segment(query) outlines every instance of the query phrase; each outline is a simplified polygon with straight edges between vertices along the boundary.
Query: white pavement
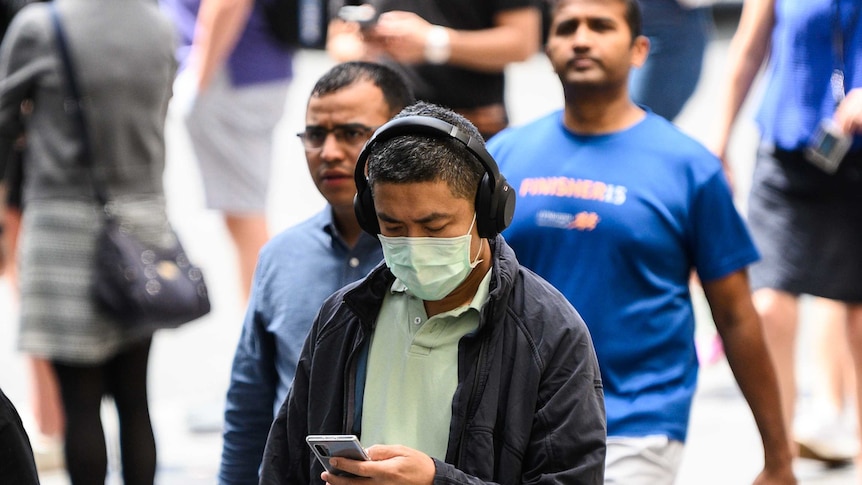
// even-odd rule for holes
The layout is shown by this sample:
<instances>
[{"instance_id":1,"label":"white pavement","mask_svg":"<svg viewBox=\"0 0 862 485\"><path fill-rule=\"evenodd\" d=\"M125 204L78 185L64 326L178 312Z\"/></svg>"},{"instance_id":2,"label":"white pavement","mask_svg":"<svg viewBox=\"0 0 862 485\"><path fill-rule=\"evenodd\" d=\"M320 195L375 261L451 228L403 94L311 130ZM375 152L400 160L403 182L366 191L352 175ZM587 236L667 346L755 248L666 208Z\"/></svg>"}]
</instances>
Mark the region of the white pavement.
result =
<instances>
[{"instance_id":1,"label":"white pavement","mask_svg":"<svg viewBox=\"0 0 862 485\"><path fill-rule=\"evenodd\" d=\"M236 285L237 276L226 233L217 215L203 208L198 176L183 128L171 117L168 128L169 153L166 186L171 217L192 259L203 267L215 304L211 315L178 330L160 332L155 339L150 364L150 400L157 441L159 466L157 480L158 485L215 484L222 440L219 432L193 433L187 425L192 421L211 422L219 418L243 313ZM728 485L750 483L761 466L760 442L750 414L724 361L703 369L693 412L689 439L678 485ZM316 79L333 64L321 51L300 52L296 65L297 76L290 93L286 115L278 129L272 191L268 205L273 234L317 212L324 204L308 176L301 147L294 134L302 128L306 97ZM543 54L532 59L509 69L507 96L513 124L526 122L563 105L558 81ZM698 139L705 140L718 104L718 87L722 79L727 40L734 27L733 20L721 23L716 38L709 47L704 75L697 92L677 122L681 127ZM27 365L21 355L15 352L16 318L15 303L6 279L0 279L0 385L16 404L25 420L30 419ZM737 177L737 193L746 194L756 134L752 121L739 123L740 136L732 150ZM797 470L803 485L854 484L854 468L828 471L811 462L799 461ZM122 483L116 471L116 426L109 406L103 408L113 458L108 484ZM69 483L62 470L41 475L45 485L65 485ZM708 318L701 318L698 335L707 339L711 329Z\"/></svg>"}]
</instances>

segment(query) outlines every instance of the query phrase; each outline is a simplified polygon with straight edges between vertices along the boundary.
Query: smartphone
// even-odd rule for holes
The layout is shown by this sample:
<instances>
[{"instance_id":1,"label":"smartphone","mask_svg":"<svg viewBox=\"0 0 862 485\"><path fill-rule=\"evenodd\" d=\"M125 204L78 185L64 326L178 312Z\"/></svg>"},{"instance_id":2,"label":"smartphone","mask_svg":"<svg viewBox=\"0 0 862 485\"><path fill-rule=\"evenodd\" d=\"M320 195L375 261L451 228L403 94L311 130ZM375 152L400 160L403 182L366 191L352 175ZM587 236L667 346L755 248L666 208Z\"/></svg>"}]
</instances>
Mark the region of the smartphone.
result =
<instances>
[{"instance_id":1,"label":"smartphone","mask_svg":"<svg viewBox=\"0 0 862 485\"><path fill-rule=\"evenodd\" d=\"M328 472L338 476L357 477L357 475L341 470L330 465L329 460L332 457L343 457L355 460L366 461L370 459L358 439L355 435L310 435L305 439L319 461Z\"/></svg>"},{"instance_id":2,"label":"smartphone","mask_svg":"<svg viewBox=\"0 0 862 485\"><path fill-rule=\"evenodd\" d=\"M845 135L831 119L826 119L820 123L808 146L804 152L807 160L827 173L834 174L838 169L844 157L849 150L852 144L852 137Z\"/></svg>"},{"instance_id":3,"label":"smartphone","mask_svg":"<svg viewBox=\"0 0 862 485\"><path fill-rule=\"evenodd\" d=\"M364 30L373 27L376 23L378 18L378 14L375 8L369 4L364 4L360 5L345 5L340 8L337 17L342 20L349 22L355 22L359 24L360 28Z\"/></svg>"}]
</instances>

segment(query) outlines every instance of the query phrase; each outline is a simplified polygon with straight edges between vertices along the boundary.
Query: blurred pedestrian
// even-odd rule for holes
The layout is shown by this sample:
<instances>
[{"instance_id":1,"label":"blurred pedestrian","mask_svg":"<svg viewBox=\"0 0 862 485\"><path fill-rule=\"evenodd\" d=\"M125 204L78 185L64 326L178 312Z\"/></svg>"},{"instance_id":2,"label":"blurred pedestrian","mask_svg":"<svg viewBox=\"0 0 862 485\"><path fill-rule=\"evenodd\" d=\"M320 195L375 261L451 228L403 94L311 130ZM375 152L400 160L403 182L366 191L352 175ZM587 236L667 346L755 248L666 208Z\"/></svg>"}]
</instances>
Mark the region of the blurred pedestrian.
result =
<instances>
[{"instance_id":1,"label":"blurred pedestrian","mask_svg":"<svg viewBox=\"0 0 862 485\"><path fill-rule=\"evenodd\" d=\"M643 65L632 70L630 78L630 90L632 99L637 103L646 106L656 113L671 121L677 117L695 90L701 75L705 51L713 26L710 8L699 5L690 5L692 0L639 0L643 15L643 34L649 39L650 45L649 55Z\"/></svg>"},{"instance_id":2,"label":"blurred pedestrian","mask_svg":"<svg viewBox=\"0 0 862 485\"><path fill-rule=\"evenodd\" d=\"M511 63L524 61L537 52L540 42L540 12L538 0L492 0L461 2L449 2L437 0L370 0L367 5L376 16L370 24L338 19L337 14L342 6L357 3L343 0L332 0L329 11L334 17L329 27L327 50L337 60L367 59L388 62L402 71L418 99L449 107L468 118L487 139L508 125L508 116L504 96L504 68Z\"/></svg>"},{"instance_id":3,"label":"blurred pedestrian","mask_svg":"<svg viewBox=\"0 0 862 485\"><path fill-rule=\"evenodd\" d=\"M727 150L731 129L760 69L768 58L764 94L757 117L761 138L748 201L748 221L763 259L750 270L755 305L763 321L771 356L777 368L782 395L782 409L788 427L794 418L797 393L795 357L800 295L807 294L847 303L847 336L857 376L862 369L862 254L858 249L862 244L862 22L859 17L862 6L858 0L814 0L803 2L784 0L751 0L744 4L739 25L730 45L727 90L719 116L713 148L729 168ZM855 394L859 404L862 388L857 381ZM857 405L857 417L862 415L862 407Z\"/></svg>"},{"instance_id":4,"label":"blurred pedestrian","mask_svg":"<svg viewBox=\"0 0 862 485\"><path fill-rule=\"evenodd\" d=\"M247 299L259 251L269 237L266 208L273 153L273 132L285 109L287 93L292 75L293 50L274 38L263 12L263 2L251 0L159 0L173 19L180 43L177 53L181 66L174 88L172 108L184 119L202 178L207 207L220 211L236 252L239 276L238 289L244 303Z\"/></svg>"},{"instance_id":5,"label":"blurred pedestrian","mask_svg":"<svg viewBox=\"0 0 862 485\"><path fill-rule=\"evenodd\" d=\"M412 101L412 95L401 76L383 65L364 62L349 62L334 66L319 79L312 90L307 106L305 130L300 133L311 177L327 204L320 213L274 237L262 250L240 339L234 359L225 413L224 442L219 477L220 484L257 484L264 446L275 412L285 399L292 382L304 340L319 308L327 297L343 286L363 277L383 259L379 241L360 229L353 208L355 189L353 174L357 156L372 132Z\"/></svg>"},{"instance_id":6,"label":"blurred pedestrian","mask_svg":"<svg viewBox=\"0 0 862 485\"><path fill-rule=\"evenodd\" d=\"M30 405L34 422L32 445L38 469L46 470L62 467L63 416L56 377L49 361L35 356L28 356L30 386L31 392ZM22 136L9 154L3 179L0 204L5 203L5 210L0 209L5 216L0 223L0 252L5 254L5 274L11 283L13 290L17 292L17 269L16 265L17 245L22 214L23 160L24 139ZM30 3L42 0L3 0L0 4L0 37L4 36L10 22L22 7ZM26 116L30 107L27 102L22 107L22 116ZM3 267L3 255L0 254L0 267Z\"/></svg>"},{"instance_id":7,"label":"blurred pedestrian","mask_svg":"<svg viewBox=\"0 0 862 485\"><path fill-rule=\"evenodd\" d=\"M561 0L554 9L546 50L563 87L565 107L525 126L501 132L488 145L520 198L513 223L505 234L522 263L557 287L579 311L590 329L602 372L608 421L608 448L604 483L631 485L673 484L681 463L698 373L694 336L695 327L689 281L693 269L701 281L737 383L748 402L762 438L765 464L755 484L794 484L789 445L780 413L777 382L750 296L746 268L758 256L743 221L736 210L718 159L659 115L644 110L630 99L628 88L630 70L646 60L650 44L640 31L640 12L637 0Z\"/></svg>"},{"instance_id":8,"label":"blurred pedestrian","mask_svg":"<svg viewBox=\"0 0 862 485\"><path fill-rule=\"evenodd\" d=\"M175 66L170 23L153 2L142 0L57 0L54 4L67 37L90 133L91 158L83 159L85 143L73 109L68 109L72 94L67 88L68 78L60 58L50 4L27 5L12 21L0 51L0 164L23 133L28 141L22 158L26 176L22 200L26 209L20 236L21 323L18 346L23 352L50 360L58 378L65 417L65 460L72 484L104 483L107 470L107 453L101 418L102 397L112 396L120 422L122 473L126 484L153 484L156 464L156 449L147 401L147 364L153 331L126 326L98 306L91 293L97 236L105 217L94 196L93 172L105 181L115 216L140 238L151 243L169 245L173 237L167 221L162 182L165 152L163 127ZM27 100L32 101L32 112L26 124L21 123L21 104Z\"/></svg>"}]
</instances>

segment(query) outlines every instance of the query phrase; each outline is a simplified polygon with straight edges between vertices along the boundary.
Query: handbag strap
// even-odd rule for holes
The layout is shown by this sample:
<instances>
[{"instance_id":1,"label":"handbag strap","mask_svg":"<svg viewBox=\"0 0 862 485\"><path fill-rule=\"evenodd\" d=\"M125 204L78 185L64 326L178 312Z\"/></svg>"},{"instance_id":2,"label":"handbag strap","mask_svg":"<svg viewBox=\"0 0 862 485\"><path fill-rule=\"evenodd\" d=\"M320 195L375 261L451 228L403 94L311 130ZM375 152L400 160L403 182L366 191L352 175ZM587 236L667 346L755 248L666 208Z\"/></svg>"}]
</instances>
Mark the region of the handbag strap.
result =
<instances>
[{"instance_id":1,"label":"handbag strap","mask_svg":"<svg viewBox=\"0 0 862 485\"><path fill-rule=\"evenodd\" d=\"M84 165L90 169L92 185L97 202L104 207L108 204L108 198L104 186L99 179L93 165L92 150L80 90L70 54L66 35L61 23L59 14L55 4L51 2L49 6L60 55L66 75L69 98L64 101L64 110L74 115L82 140L82 156L84 160Z\"/></svg>"}]
</instances>

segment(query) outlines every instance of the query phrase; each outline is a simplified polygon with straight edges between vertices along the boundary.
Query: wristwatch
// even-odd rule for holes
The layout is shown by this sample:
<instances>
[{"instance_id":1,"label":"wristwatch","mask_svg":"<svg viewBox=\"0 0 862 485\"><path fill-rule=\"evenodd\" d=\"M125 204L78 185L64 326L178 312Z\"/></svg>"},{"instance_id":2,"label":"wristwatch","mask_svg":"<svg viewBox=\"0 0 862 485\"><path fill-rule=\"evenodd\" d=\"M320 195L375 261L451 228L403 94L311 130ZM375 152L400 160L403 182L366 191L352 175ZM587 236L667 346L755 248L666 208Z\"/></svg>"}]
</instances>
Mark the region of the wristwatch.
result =
<instances>
[{"instance_id":1,"label":"wristwatch","mask_svg":"<svg viewBox=\"0 0 862 485\"><path fill-rule=\"evenodd\" d=\"M428 63L437 65L444 64L449 60L451 53L450 39L448 31L445 27L435 25L430 28L425 40L424 54L425 58Z\"/></svg>"}]
</instances>

